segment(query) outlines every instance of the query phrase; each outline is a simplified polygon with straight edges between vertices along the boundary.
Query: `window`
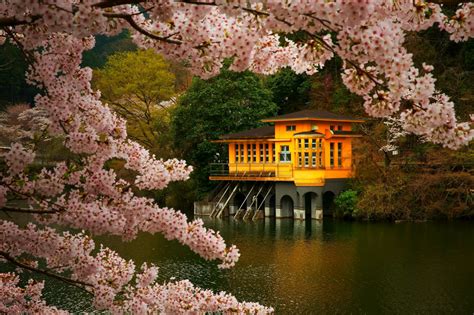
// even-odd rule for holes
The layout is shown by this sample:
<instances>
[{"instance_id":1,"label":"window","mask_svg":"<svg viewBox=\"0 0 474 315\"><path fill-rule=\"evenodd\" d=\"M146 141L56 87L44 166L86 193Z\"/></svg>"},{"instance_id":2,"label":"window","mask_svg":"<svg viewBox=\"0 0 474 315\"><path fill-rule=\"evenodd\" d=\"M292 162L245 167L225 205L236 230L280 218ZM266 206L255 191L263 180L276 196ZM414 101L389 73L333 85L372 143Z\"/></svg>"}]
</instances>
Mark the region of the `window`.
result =
<instances>
[{"instance_id":1,"label":"window","mask_svg":"<svg viewBox=\"0 0 474 315\"><path fill-rule=\"evenodd\" d=\"M318 139L318 146L319 150L322 150L322 139Z\"/></svg>"},{"instance_id":2,"label":"window","mask_svg":"<svg viewBox=\"0 0 474 315\"><path fill-rule=\"evenodd\" d=\"M291 154L289 148L290 147L286 145L282 145L280 148L280 162L291 162Z\"/></svg>"},{"instance_id":3,"label":"window","mask_svg":"<svg viewBox=\"0 0 474 315\"><path fill-rule=\"evenodd\" d=\"M294 125L287 125L286 127L286 131L294 131L296 130L296 126Z\"/></svg>"},{"instance_id":4,"label":"window","mask_svg":"<svg viewBox=\"0 0 474 315\"><path fill-rule=\"evenodd\" d=\"M342 142L338 142L340 143L337 143L337 154L338 166L341 167L342 167Z\"/></svg>"},{"instance_id":5,"label":"window","mask_svg":"<svg viewBox=\"0 0 474 315\"><path fill-rule=\"evenodd\" d=\"M238 162L239 162L240 158L240 156L239 145L237 144L234 145L235 151L235 161Z\"/></svg>"},{"instance_id":6,"label":"window","mask_svg":"<svg viewBox=\"0 0 474 315\"><path fill-rule=\"evenodd\" d=\"M275 146L275 144L271 144L272 148L272 162L274 163L276 159Z\"/></svg>"},{"instance_id":7,"label":"window","mask_svg":"<svg viewBox=\"0 0 474 315\"><path fill-rule=\"evenodd\" d=\"M335 128L335 126L334 125L330 125L330 130L334 130Z\"/></svg>"},{"instance_id":8,"label":"window","mask_svg":"<svg viewBox=\"0 0 474 315\"><path fill-rule=\"evenodd\" d=\"M319 167L321 167L322 169L323 165L322 151L319 151L319 156L318 158L319 162L318 160Z\"/></svg>"},{"instance_id":9,"label":"window","mask_svg":"<svg viewBox=\"0 0 474 315\"><path fill-rule=\"evenodd\" d=\"M343 128L343 126L342 125L338 125L337 128L337 130L342 130Z\"/></svg>"},{"instance_id":10,"label":"window","mask_svg":"<svg viewBox=\"0 0 474 315\"><path fill-rule=\"evenodd\" d=\"M312 149L316 149L316 143L317 139L312 139L312 143L311 141L312 145Z\"/></svg>"},{"instance_id":11,"label":"window","mask_svg":"<svg viewBox=\"0 0 474 315\"><path fill-rule=\"evenodd\" d=\"M303 147L302 146L302 140L301 139L297 139L298 147L299 148Z\"/></svg>"},{"instance_id":12,"label":"window","mask_svg":"<svg viewBox=\"0 0 474 315\"><path fill-rule=\"evenodd\" d=\"M265 162L269 162L269 144L265 144Z\"/></svg>"},{"instance_id":13,"label":"window","mask_svg":"<svg viewBox=\"0 0 474 315\"><path fill-rule=\"evenodd\" d=\"M298 152L298 166L301 167L302 165L302 153L300 152Z\"/></svg>"},{"instance_id":14,"label":"window","mask_svg":"<svg viewBox=\"0 0 474 315\"><path fill-rule=\"evenodd\" d=\"M311 126L311 130L313 131L318 130L318 126L314 124L312 125Z\"/></svg>"},{"instance_id":15,"label":"window","mask_svg":"<svg viewBox=\"0 0 474 315\"><path fill-rule=\"evenodd\" d=\"M305 167L309 167L309 152L305 152L304 155L304 163Z\"/></svg>"},{"instance_id":16,"label":"window","mask_svg":"<svg viewBox=\"0 0 474 315\"><path fill-rule=\"evenodd\" d=\"M312 152L312 167L316 167L317 166L316 163L316 152Z\"/></svg>"},{"instance_id":17,"label":"window","mask_svg":"<svg viewBox=\"0 0 474 315\"><path fill-rule=\"evenodd\" d=\"M305 149L309 148L309 139L304 139L304 147Z\"/></svg>"},{"instance_id":18,"label":"window","mask_svg":"<svg viewBox=\"0 0 474 315\"><path fill-rule=\"evenodd\" d=\"M330 167L334 167L334 143L330 143Z\"/></svg>"},{"instance_id":19,"label":"window","mask_svg":"<svg viewBox=\"0 0 474 315\"><path fill-rule=\"evenodd\" d=\"M244 144L240 144L240 160L241 162L245 162L244 159L244 149L245 151L244 146Z\"/></svg>"},{"instance_id":20,"label":"window","mask_svg":"<svg viewBox=\"0 0 474 315\"><path fill-rule=\"evenodd\" d=\"M252 144L252 161L255 162L256 162L256 144Z\"/></svg>"},{"instance_id":21,"label":"window","mask_svg":"<svg viewBox=\"0 0 474 315\"><path fill-rule=\"evenodd\" d=\"M263 144L259 144L260 157L259 159L262 164L264 160L264 146Z\"/></svg>"},{"instance_id":22,"label":"window","mask_svg":"<svg viewBox=\"0 0 474 315\"><path fill-rule=\"evenodd\" d=\"M251 150L251 145L249 144L247 144L247 162L251 162L251 155L252 157Z\"/></svg>"}]
</instances>

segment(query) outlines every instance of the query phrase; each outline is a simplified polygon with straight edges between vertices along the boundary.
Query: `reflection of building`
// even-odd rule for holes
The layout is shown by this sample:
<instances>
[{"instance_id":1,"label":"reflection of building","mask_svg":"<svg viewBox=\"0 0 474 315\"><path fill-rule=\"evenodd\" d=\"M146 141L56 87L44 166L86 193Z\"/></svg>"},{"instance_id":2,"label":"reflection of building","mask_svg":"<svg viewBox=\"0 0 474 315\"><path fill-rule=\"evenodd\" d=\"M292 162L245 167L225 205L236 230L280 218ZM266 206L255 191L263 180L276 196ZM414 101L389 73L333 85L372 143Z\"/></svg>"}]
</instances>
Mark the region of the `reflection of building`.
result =
<instances>
[{"instance_id":1,"label":"reflection of building","mask_svg":"<svg viewBox=\"0 0 474 315\"><path fill-rule=\"evenodd\" d=\"M222 136L217 142L227 143L229 152L228 163L211 165L211 180L221 181L209 210L214 215L231 215L257 218L263 215L268 216L304 218L320 218L323 214L330 214L332 198L342 190L346 179L352 177L352 138L360 136L352 131L352 124L362 122L362 120L321 110L306 110L262 120L274 125L262 127Z\"/></svg>"}]
</instances>

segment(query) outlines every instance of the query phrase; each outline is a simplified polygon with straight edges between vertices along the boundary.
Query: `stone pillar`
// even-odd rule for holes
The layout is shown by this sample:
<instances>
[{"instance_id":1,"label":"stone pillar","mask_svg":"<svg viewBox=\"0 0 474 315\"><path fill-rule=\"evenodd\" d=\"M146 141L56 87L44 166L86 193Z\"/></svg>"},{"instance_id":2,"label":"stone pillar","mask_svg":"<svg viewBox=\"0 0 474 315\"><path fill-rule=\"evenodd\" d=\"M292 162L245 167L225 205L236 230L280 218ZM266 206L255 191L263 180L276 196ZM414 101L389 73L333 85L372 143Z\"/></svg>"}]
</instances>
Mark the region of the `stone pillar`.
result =
<instances>
[{"instance_id":1,"label":"stone pillar","mask_svg":"<svg viewBox=\"0 0 474 315\"><path fill-rule=\"evenodd\" d=\"M267 217L271 216L270 202L270 198L268 196L264 203L264 211L265 217Z\"/></svg>"},{"instance_id":2,"label":"stone pillar","mask_svg":"<svg viewBox=\"0 0 474 315\"><path fill-rule=\"evenodd\" d=\"M280 206L279 203L276 207L275 212L275 217L278 218L283 218L284 216L282 215L282 211Z\"/></svg>"},{"instance_id":3,"label":"stone pillar","mask_svg":"<svg viewBox=\"0 0 474 315\"><path fill-rule=\"evenodd\" d=\"M322 220L323 218L322 198L322 196L322 191L314 198L315 200L311 203L315 205L312 210L312 218L318 220ZM314 211L314 216L313 214Z\"/></svg>"},{"instance_id":4,"label":"stone pillar","mask_svg":"<svg viewBox=\"0 0 474 315\"><path fill-rule=\"evenodd\" d=\"M239 206L233 205L229 205L229 213L230 215L234 215L237 211Z\"/></svg>"},{"instance_id":5,"label":"stone pillar","mask_svg":"<svg viewBox=\"0 0 474 315\"><path fill-rule=\"evenodd\" d=\"M297 195L297 200L295 200L294 207L294 219L300 220L304 220L305 218L305 210L304 199L303 194L299 193Z\"/></svg>"}]
</instances>

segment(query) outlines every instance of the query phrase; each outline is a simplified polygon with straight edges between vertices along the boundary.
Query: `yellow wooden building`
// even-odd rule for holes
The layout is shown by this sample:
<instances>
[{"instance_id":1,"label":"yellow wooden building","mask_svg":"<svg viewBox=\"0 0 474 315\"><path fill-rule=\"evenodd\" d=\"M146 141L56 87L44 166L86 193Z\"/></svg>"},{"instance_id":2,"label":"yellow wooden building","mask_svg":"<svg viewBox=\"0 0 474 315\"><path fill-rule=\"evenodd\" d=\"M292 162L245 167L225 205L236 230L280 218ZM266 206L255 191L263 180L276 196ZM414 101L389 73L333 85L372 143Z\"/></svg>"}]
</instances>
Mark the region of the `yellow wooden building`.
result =
<instances>
[{"instance_id":1,"label":"yellow wooden building","mask_svg":"<svg viewBox=\"0 0 474 315\"><path fill-rule=\"evenodd\" d=\"M322 110L306 110L261 120L271 125L222 136L217 142L228 144L228 162L212 164L210 180L222 181L214 198L211 214L222 216L226 214L234 215L235 217L258 218L265 216L304 218L321 218L323 214L330 214L331 210L330 202L344 187L345 181L353 175L352 154L352 139L361 136L353 131L354 123L363 123L363 120Z\"/></svg>"}]
</instances>

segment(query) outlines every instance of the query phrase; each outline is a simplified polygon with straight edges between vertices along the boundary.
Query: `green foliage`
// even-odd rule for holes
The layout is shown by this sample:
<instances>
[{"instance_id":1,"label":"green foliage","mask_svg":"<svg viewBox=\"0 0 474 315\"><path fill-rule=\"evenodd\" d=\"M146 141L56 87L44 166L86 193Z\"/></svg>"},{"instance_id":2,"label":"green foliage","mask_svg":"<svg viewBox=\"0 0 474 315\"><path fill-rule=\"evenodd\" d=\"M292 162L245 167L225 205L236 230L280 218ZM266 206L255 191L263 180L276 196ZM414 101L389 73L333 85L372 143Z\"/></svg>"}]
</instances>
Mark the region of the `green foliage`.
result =
<instances>
[{"instance_id":1,"label":"green foliage","mask_svg":"<svg viewBox=\"0 0 474 315\"><path fill-rule=\"evenodd\" d=\"M161 106L160 102L168 100L175 95L175 76L170 70L170 66L163 57L150 50L141 50L129 52L119 52L109 57L105 67L94 72L94 86L102 92L102 99L111 105L115 111L127 120L127 129L130 137L143 145L159 157L166 158L172 157L170 130L170 108Z\"/></svg>"},{"instance_id":2,"label":"green foliage","mask_svg":"<svg viewBox=\"0 0 474 315\"><path fill-rule=\"evenodd\" d=\"M415 151L408 155L407 153L393 161L391 166L383 169L372 169L372 175L367 174L371 171L367 168L360 174L361 170L357 169L358 174L356 178L357 186L361 191L357 203L357 217L372 220L414 220L468 218L474 217L474 197L472 190L474 183L474 178L471 174L473 153L472 149L467 148L463 150L455 151L440 149L434 150L428 147L424 155L422 164L417 157L419 153Z\"/></svg>"},{"instance_id":3,"label":"green foliage","mask_svg":"<svg viewBox=\"0 0 474 315\"><path fill-rule=\"evenodd\" d=\"M93 49L88 51L84 52L83 57L82 66L85 66L93 68L102 68L106 63L109 56L118 52L133 51L137 50L137 46L133 43L130 37L129 32L126 30L115 36L110 36L98 35L95 37L96 43Z\"/></svg>"},{"instance_id":4,"label":"green foliage","mask_svg":"<svg viewBox=\"0 0 474 315\"><path fill-rule=\"evenodd\" d=\"M273 102L277 104L280 109L280 113L288 113L296 111L307 106L309 99L309 92L311 88L311 77L305 74L297 74L287 67L279 71L274 75L267 78L266 85L272 92L273 98Z\"/></svg>"},{"instance_id":5,"label":"green foliage","mask_svg":"<svg viewBox=\"0 0 474 315\"><path fill-rule=\"evenodd\" d=\"M172 116L172 124L174 143L181 153L181 157L185 158L188 162L195 167L192 177L196 182L201 192L209 190L212 185L208 180L210 162L225 162L227 158L226 146L210 142L221 135L248 129L262 125L260 119L275 115L277 111L277 106L272 100L271 91L263 85L262 80L252 73L247 71L238 73L223 69L220 75L206 81L198 78L194 78L190 88L180 98Z\"/></svg>"},{"instance_id":6,"label":"green foliage","mask_svg":"<svg viewBox=\"0 0 474 315\"><path fill-rule=\"evenodd\" d=\"M357 191L349 189L339 194L334 200L336 208L336 216L347 218L356 217L357 215L357 210L356 206L358 198L357 195L358 195Z\"/></svg>"}]
</instances>

